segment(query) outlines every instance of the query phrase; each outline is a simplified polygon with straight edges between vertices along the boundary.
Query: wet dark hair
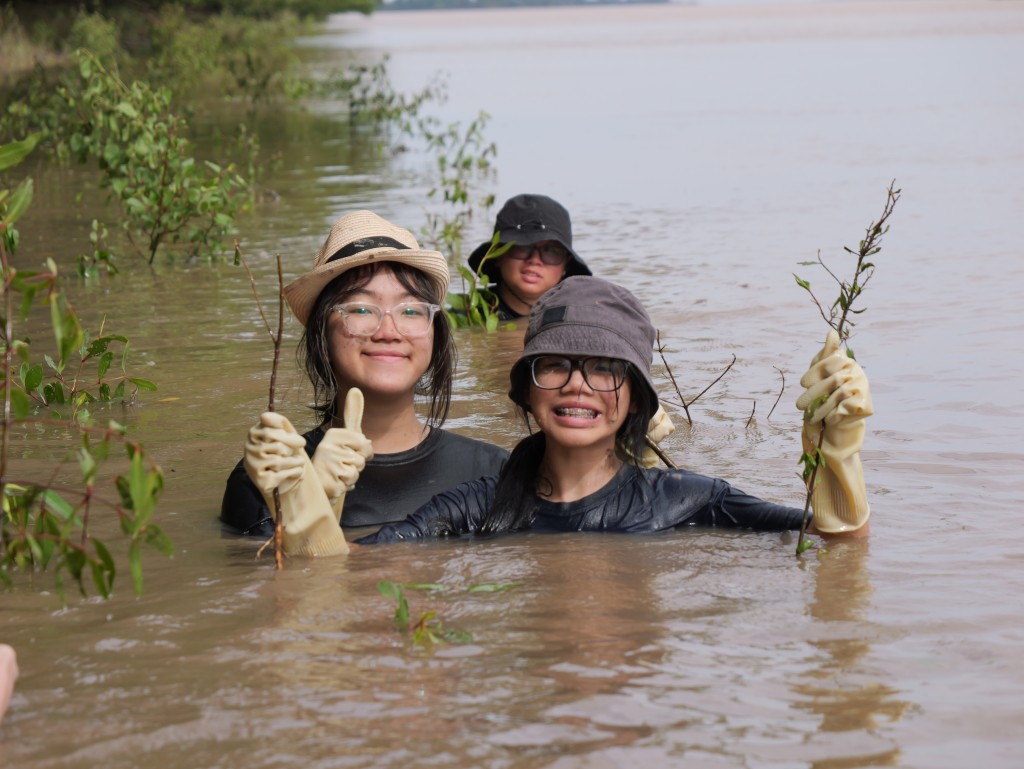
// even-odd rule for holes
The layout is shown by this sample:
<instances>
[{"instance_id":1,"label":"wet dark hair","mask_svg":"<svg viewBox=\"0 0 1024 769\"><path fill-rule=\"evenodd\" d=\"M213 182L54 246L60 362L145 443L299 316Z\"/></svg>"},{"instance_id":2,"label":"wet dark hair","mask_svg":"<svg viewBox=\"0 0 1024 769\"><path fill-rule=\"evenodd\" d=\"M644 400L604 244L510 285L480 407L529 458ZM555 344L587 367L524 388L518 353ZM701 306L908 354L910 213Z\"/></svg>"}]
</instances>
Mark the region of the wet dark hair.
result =
<instances>
[{"instance_id":1,"label":"wet dark hair","mask_svg":"<svg viewBox=\"0 0 1024 769\"><path fill-rule=\"evenodd\" d=\"M375 262L350 269L332 280L321 292L317 298L297 350L297 358L300 365L306 372L314 388L314 400L311 407L316 413L322 425L334 416L338 386L331 363L328 319L333 307L364 287L381 271L390 271L407 291L421 301L436 303L436 289L424 272L399 262ZM447 317L442 310L435 314L433 325L433 346L429 367L416 385L416 395L427 396L429 400L427 423L433 427L440 427L446 419L450 408L453 378L457 363L457 352Z\"/></svg>"},{"instance_id":2,"label":"wet dark hair","mask_svg":"<svg viewBox=\"0 0 1024 769\"><path fill-rule=\"evenodd\" d=\"M481 534L521 531L531 527L536 506L538 485L547 482L540 474L540 466L546 450L546 438L543 432L537 432L526 437L517 444L502 469L496 485L494 501L481 522L478 530ZM658 408L657 399L632 364L627 364L627 375L630 386L631 405L636 407L635 413L628 413L616 435L616 446L628 456L641 457L644 451L648 424ZM511 374L512 383L509 395L529 430L528 394L531 383L530 365L516 365Z\"/></svg>"}]
</instances>

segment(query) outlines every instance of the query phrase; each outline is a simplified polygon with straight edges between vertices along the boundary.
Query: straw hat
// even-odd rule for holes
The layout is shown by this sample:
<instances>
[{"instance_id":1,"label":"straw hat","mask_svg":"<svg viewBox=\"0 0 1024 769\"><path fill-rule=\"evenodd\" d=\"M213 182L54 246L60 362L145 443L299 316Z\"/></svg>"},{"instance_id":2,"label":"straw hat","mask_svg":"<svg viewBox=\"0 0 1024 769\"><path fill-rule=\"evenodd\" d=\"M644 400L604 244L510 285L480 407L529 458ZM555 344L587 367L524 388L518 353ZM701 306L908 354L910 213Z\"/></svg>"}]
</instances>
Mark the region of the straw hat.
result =
<instances>
[{"instance_id":1,"label":"straw hat","mask_svg":"<svg viewBox=\"0 0 1024 769\"><path fill-rule=\"evenodd\" d=\"M448 262L440 252L421 249L411 232L391 223L374 213L364 210L358 210L341 216L334 224L327 239L316 255L312 270L286 286L284 290L286 299L297 319L305 327L317 298L330 281L347 270L363 265L378 262L395 262L402 263L426 273L435 289L434 302L442 304L447 294L450 278Z\"/></svg>"}]
</instances>

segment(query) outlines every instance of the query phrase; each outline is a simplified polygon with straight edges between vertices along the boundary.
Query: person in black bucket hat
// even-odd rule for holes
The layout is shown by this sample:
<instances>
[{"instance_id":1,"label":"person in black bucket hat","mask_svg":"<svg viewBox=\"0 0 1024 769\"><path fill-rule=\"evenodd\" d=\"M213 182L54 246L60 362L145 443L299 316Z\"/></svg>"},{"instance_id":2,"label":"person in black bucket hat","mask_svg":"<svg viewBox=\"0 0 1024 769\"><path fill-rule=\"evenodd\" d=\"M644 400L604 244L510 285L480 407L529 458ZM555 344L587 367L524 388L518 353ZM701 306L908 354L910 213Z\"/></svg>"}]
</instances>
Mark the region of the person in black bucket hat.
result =
<instances>
[{"instance_id":1,"label":"person in black bucket hat","mask_svg":"<svg viewBox=\"0 0 1024 769\"><path fill-rule=\"evenodd\" d=\"M549 289L566 277L577 275L591 275L590 269L573 249L571 220L567 209L550 197L534 194L519 194L507 200L496 217L494 232L499 236L498 245L509 244L510 248L501 255L484 265L484 272L490 278L499 299L497 314L500 320L511 320L527 315L532 305ZM492 246L492 239L478 245L468 259L469 268L477 272Z\"/></svg>"},{"instance_id":2,"label":"person in black bucket hat","mask_svg":"<svg viewBox=\"0 0 1024 769\"><path fill-rule=\"evenodd\" d=\"M627 460L642 454L648 425L659 404L650 372L656 333L648 315L636 297L622 287L594 277L576 276L567 278L543 295L531 310L521 356L510 371L510 394L532 434L520 441L498 475L464 483L438 495L405 520L356 541L362 545L453 535L479 535L528 530L553 532L580 531L649 533L685 526L706 526L778 531L800 529L804 510L770 503L744 493L727 482L684 470L647 467ZM826 463L820 466L812 501L814 511L810 532L866 535L869 512L859 455L867 416L873 413L867 378L859 365L840 348L838 335L832 330L801 382L805 388L796 405L805 412L802 438L805 451L819 450Z\"/></svg>"}]
</instances>

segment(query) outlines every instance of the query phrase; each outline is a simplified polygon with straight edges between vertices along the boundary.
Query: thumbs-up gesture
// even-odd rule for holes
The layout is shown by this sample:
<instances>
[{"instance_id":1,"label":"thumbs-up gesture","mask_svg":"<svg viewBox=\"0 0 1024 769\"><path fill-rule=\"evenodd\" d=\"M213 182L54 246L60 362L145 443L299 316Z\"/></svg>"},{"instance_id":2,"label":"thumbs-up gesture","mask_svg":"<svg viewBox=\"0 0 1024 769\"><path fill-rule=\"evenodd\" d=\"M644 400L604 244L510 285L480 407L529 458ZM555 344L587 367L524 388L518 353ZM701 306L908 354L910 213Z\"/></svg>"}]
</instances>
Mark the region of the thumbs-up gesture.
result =
<instances>
[{"instance_id":1,"label":"thumbs-up gesture","mask_svg":"<svg viewBox=\"0 0 1024 769\"><path fill-rule=\"evenodd\" d=\"M329 428L312 456L312 463L335 513L339 515L345 494L353 489L367 461L373 457L372 444L361 431L364 402L363 393L353 386L347 393L343 410L344 428Z\"/></svg>"}]
</instances>

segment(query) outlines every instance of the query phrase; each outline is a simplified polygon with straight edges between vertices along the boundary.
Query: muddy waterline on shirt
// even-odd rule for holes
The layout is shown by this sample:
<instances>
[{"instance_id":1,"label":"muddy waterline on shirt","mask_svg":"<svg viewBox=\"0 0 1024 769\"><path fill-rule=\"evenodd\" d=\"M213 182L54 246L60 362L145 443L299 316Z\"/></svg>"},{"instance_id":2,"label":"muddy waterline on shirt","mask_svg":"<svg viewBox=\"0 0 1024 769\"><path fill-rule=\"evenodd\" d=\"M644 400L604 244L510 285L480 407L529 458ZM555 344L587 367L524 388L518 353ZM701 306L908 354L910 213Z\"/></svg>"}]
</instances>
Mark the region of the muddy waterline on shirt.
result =
<instances>
[{"instance_id":1,"label":"muddy waterline on shirt","mask_svg":"<svg viewBox=\"0 0 1024 769\"><path fill-rule=\"evenodd\" d=\"M873 513L871 537L798 562L792 535L684 530L657 536L533 535L362 549L346 560L292 561L278 574L270 558L254 561L256 543L222 538L216 522L224 480L266 399L271 352L243 272L228 265L139 266L71 291L87 322L130 335L135 371L161 387L134 409L112 411L159 458L168 479L159 516L177 548L173 560L146 555L144 597L135 601L123 573L112 601L75 598L60 611L43 574L1 596L0 639L17 646L23 673L0 737L4 767L137 767L416 766L481 767L962 767L983 757L986 767L1014 767L1020 755L1020 554L1021 446L1019 323L1023 100L1005 79L1023 65L1024 8L1018 3L921 3L699 8L680 6L460 12L337 19L305 54L328 67L348 50L369 60L386 48L399 87L414 88L440 67L452 72L446 115L466 120L488 108L499 153L498 200L523 191L549 193L572 211L576 249L597 274L625 284L648 305L683 393L692 398L737 355L730 373L692 408L694 425L670 408L679 428L664 446L679 463L774 501L799 505L797 379L824 338L825 327L790 275L815 276L796 263L852 245L881 208L892 177L904 188L854 342L876 402L863 454ZM338 212L364 206L415 229L423 217L426 160L384 156L345 142L329 106L267 117L266 152L281 151L284 163L265 183L279 194L239 227L260 286L274 287L273 254L281 252L289 279L306 269ZM459 332L460 363L450 428L510 448L522 434L505 395L523 329L489 335ZM39 169L18 264L53 256L69 269L103 203L86 171ZM443 592L408 591L413 615L431 611L474 641L427 651L414 648L392 627L393 605L375 591L382 579L445 585ZM299 326L291 322L277 402L301 429L309 426L308 391L291 358ZM56 449L44 435L18 461L38 462ZM516 585L497 594L468 591L480 583ZM654 375L666 398L673 390L658 359ZM472 245L487 237L488 222L473 222ZM786 392L769 418L784 377Z\"/></svg>"}]
</instances>

